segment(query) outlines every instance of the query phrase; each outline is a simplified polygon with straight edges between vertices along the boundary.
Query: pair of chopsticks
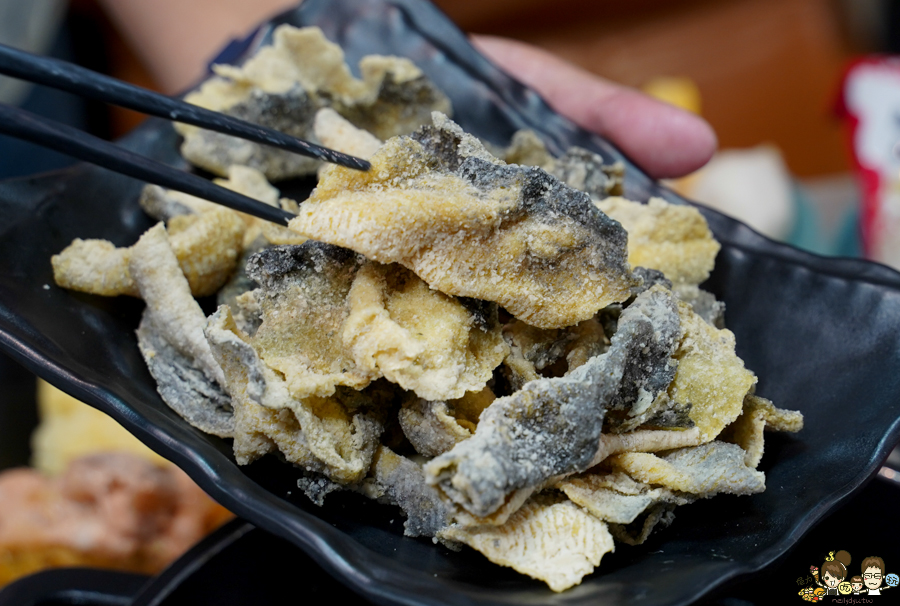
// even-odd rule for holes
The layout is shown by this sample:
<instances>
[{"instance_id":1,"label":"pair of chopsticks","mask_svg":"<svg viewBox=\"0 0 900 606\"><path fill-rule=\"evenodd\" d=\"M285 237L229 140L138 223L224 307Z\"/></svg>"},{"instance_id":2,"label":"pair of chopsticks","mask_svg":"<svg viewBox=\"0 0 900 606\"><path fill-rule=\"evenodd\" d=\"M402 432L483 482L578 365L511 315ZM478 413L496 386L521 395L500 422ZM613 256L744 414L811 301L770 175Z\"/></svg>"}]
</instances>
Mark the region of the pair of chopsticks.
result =
<instances>
[{"instance_id":1,"label":"pair of chopsticks","mask_svg":"<svg viewBox=\"0 0 900 606\"><path fill-rule=\"evenodd\" d=\"M185 123L359 170L367 170L371 167L367 161L316 145L288 135L153 92L60 60L38 56L0 44L0 73L159 117ZM275 223L284 224L292 218L293 214L214 184L201 177L165 165L73 128L8 105L0 104L0 133L22 139L135 178L196 196Z\"/></svg>"}]
</instances>

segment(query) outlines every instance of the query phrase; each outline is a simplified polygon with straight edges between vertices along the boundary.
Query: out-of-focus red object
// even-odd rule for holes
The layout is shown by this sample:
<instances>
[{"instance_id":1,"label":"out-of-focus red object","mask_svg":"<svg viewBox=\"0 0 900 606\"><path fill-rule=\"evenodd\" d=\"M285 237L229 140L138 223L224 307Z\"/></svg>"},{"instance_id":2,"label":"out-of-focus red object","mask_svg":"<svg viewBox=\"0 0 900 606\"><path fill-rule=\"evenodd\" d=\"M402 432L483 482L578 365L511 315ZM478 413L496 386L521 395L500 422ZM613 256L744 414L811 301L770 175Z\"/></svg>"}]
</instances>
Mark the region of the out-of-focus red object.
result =
<instances>
[{"instance_id":1,"label":"out-of-focus red object","mask_svg":"<svg viewBox=\"0 0 900 606\"><path fill-rule=\"evenodd\" d=\"M862 200L860 219L861 236L865 257L900 268L900 147L900 57L888 56L870 56L851 63L844 76L839 111L849 125L849 144L860 185Z\"/></svg>"}]
</instances>

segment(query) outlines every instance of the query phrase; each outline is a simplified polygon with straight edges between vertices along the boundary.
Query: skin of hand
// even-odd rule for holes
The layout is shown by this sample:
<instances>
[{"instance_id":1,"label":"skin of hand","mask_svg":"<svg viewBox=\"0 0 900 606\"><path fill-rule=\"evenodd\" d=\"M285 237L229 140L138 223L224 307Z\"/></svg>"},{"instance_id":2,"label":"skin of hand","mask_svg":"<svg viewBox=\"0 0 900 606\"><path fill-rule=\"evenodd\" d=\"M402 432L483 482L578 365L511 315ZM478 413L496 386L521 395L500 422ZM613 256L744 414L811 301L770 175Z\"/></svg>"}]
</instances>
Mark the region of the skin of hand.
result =
<instances>
[{"instance_id":1,"label":"skin of hand","mask_svg":"<svg viewBox=\"0 0 900 606\"><path fill-rule=\"evenodd\" d=\"M551 107L583 128L606 137L654 178L666 178L682 176L700 168L711 158L717 147L717 138L711 126L697 115L654 99L638 91L603 79L536 47L516 41L494 37L477 36L472 39L476 47L499 67L540 94Z\"/></svg>"},{"instance_id":2,"label":"skin of hand","mask_svg":"<svg viewBox=\"0 0 900 606\"><path fill-rule=\"evenodd\" d=\"M472 42L489 60L543 97L552 108L585 129L605 136L654 178L665 178L683 176L703 166L715 152L717 141L714 131L702 118L652 98L636 90L610 82L531 45L497 37L473 36ZM242 36L254 25L296 4L296 0L145 0L99 0L111 19L130 42L164 92L173 93L185 90L204 76L206 63L231 39Z\"/></svg>"}]
</instances>

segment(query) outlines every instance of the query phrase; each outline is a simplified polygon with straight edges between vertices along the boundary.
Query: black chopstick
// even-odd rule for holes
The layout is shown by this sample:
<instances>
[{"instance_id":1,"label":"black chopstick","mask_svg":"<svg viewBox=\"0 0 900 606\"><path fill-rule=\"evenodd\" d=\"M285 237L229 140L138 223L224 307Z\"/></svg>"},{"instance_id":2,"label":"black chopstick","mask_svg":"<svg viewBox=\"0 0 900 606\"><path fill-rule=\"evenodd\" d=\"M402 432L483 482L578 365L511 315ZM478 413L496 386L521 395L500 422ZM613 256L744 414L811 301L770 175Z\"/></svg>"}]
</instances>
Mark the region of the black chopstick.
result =
<instances>
[{"instance_id":1,"label":"black chopstick","mask_svg":"<svg viewBox=\"0 0 900 606\"><path fill-rule=\"evenodd\" d=\"M368 161L319 146L268 128L253 124L144 89L60 60L33 55L4 45L0 45L0 73L135 110L151 115L189 124L259 143L269 145L328 162L360 170L367 170L371 167Z\"/></svg>"},{"instance_id":2,"label":"black chopstick","mask_svg":"<svg viewBox=\"0 0 900 606\"><path fill-rule=\"evenodd\" d=\"M203 178L150 159L76 129L7 105L0 104L0 132L44 146L74 157L141 180L193 195L230 208L282 225L296 215L219 186Z\"/></svg>"}]
</instances>

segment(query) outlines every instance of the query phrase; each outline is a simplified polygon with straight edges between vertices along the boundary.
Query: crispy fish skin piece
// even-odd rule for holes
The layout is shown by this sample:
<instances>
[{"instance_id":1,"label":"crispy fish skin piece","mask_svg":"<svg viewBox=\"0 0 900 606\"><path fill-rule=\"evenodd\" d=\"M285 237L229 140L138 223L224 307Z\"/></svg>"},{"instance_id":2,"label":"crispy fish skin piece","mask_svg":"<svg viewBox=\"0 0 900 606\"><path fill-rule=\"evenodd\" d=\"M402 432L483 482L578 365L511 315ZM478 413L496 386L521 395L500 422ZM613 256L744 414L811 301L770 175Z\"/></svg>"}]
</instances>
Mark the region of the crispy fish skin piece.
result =
<instances>
[{"instance_id":1,"label":"crispy fish skin piece","mask_svg":"<svg viewBox=\"0 0 900 606\"><path fill-rule=\"evenodd\" d=\"M659 387L657 377L669 373L669 359L680 335L679 319L672 296L659 286L640 295L623 313L608 352L592 359L565 377L532 381L512 395L495 400L482 414L475 435L427 464L425 468L429 483L437 484L449 498L476 516L487 516L497 510L514 490L538 486L554 477L587 469L598 450L607 407L628 405L624 397Z\"/></svg>"},{"instance_id":2,"label":"crispy fish skin piece","mask_svg":"<svg viewBox=\"0 0 900 606\"><path fill-rule=\"evenodd\" d=\"M220 207L214 203L185 193L166 189L156 184L147 184L143 188L139 199L139 203L144 212L154 219L167 222L175 216L193 214L199 214Z\"/></svg>"},{"instance_id":3,"label":"crispy fish skin piece","mask_svg":"<svg viewBox=\"0 0 900 606\"><path fill-rule=\"evenodd\" d=\"M170 236L174 235L173 229L181 220L175 217L188 217L223 208L221 206L200 198L151 184L143 188L140 199L140 203L145 212L153 218L166 221ZM247 166L233 165L227 169L228 179L214 179L214 183L275 207L279 206L279 191L269 183L261 172ZM284 227L280 227L247 214L231 210L241 217L246 225L243 243L244 250L251 246L267 226L284 233L293 234Z\"/></svg>"},{"instance_id":4,"label":"crispy fish skin piece","mask_svg":"<svg viewBox=\"0 0 900 606\"><path fill-rule=\"evenodd\" d=\"M316 137L324 147L361 158L368 159L380 148L383 142L367 131L355 126L331 108L322 108L316 114L313 126Z\"/></svg>"},{"instance_id":5,"label":"crispy fish skin piece","mask_svg":"<svg viewBox=\"0 0 900 606\"><path fill-rule=\"evenodd\" d=\"M468 391L481 391L492 377L493 369L498 366L509 351L501 336L496 306L472 311L457 299L433 290L413 273L398 264L386 265L370 262L362 266L356 274L348 295L349 313L343 326L343 344L350 352L357 367L376 376L380 375L425 399L440 400L460 398Z\"/></svg>"},{"instance_id":6,"label":"crispy fish skin piece","mask_svg":"<svg viewBox=\"0 0 900 606\"><path fill-rule=\"evenodd\" d=\"M408 59L391 56L370 55L362 58L359 65L361 75L368 88L367 96L348 104L337 104L336 109L352 123L382 140L408 133L429 122L434 110L448 115L453 112L449 99Z\"/></svg>"},{"instance_id":7,"label":"crispy fish skin piece","mask_svg":"<svg viewBox=\"0 0 900 606\"><path fill-rule=\"evenodd\" d=\"M216 208L199 216L190 226L172 236L172 248L194 296L200 297L215 294L231 275L240 256L243 245L246 225L238 214L228 209Z\"/></svg>"},{"instance_id":8,"label":"crispy fish skin piece","mask_svg":"<svg viewBox=\"0 0 900 606\"><path fill-rule=\"evenodd\" d=\"M689 304L695 312L708 323L719 329L725 328L724 314L725 310L725 306L724 302L718 301L713 294L701 289L697 285L685 283L673 285L673 291L679 299Z\"/></svg>"},{"instance_id":9,"label":"crispy fish skin piece","mask_svg":"<svg viewBox=\"0 0 900 606\"><path fill-rule=\"evenodd\" d=\"M161 331L156 327L150 312L146 309L136 333L139 349L150 372L157 384L157 389L166 404L194 427L206 433L225 438L235 436L235 427L231 397L215 381L210 381L204 373L194 365L193 360L181 353L165 340Z\"/></svg>"},{"instance_id":10,"label":"crispy fish skin piece","mask_svg":"<svg viewBox=\"0 0 900 606\"><path fill-rule=\"evenodd\" d=\"M745 451L745 462L748 467L757 468L762 458L764 450L764 430L769 429L775 431L785 431L793 433L801 430L803 426L803 414L797 411L781 409L774 406L772 402L766 399L749 393L744 399L742 412L738 418L722 432L720 436L722 440L737 444Z\"/></svg>"},{"instance_id":11,"label":"crispy fish skin piece","mask_svg":"<svg viewBox=\"0 0 900 606\"><path fill-rule=\"evenodd\" d=\"M538 496L526 503L501 526L469 527L450 526L439 533L440 538L466 543L483 554L494 563L512 568L519 572L545 582L554 592L560 592L576 585L599 564L604 554L614 551L614 543L605 523L569 501L560 501L544 496Z\"/></svg>"},{"instance_id":12,"label":"crispy fish skin piece","mask_svg":"<svg viewBox=\"0 0 900 606\"><path fill-rule=\"evenodd\" d=\"M180 149L182 156L194 165L220 176L226 176L228 168L233 165L249 166L265 174L269 180L276 181L314 173L320 164L319 160L212 131L190 128L184 134L184 140ZM252 89L248 97L220 111L235 118L274 129L304 140L312 140L311 125L316 112L323 104L298 87L279 94L270 94L258 89ZM191 103L202 106L207 105L199 98L190 95L185 99Z\"/></svg>"},{"instance_id":13,"label":"crispy fish skin piece","mask_svg":"<svg viewBox=\"0 0 900 606\"><path fill-rule=\"evenodd\" d=\"M699 284L707 279L713 267L720 245L713 237L703 216L694 207L670 204L659 198L652 198L646 205L617 197L610 197L595 203L599 209L623 225L628 234L628 261L633 266L640 266L662 271L669 280L676 284L681 283Z\"/></svg>"},{"instance_id":14,"label":"crispy fish skin piece","mask_svg":"<svg viewBox=\"0 0 900 606\"><path fill-rule=\"evenodd\" d=\"M245 226L242 220L232 211L218 207L199 216L170 237L171 246L194 295L199 297L214 294L227 280L233 271L241 250ZM51 258L56 283L64 288L106 296L139 296L139 292L129 268L133 248L117 248L108 241L75 239L70 246Z\"/></svg>"},{"instance_id":15,"label":"crispy fish skin piece","mask_svg":"<svg viewBox=\"0 0 900 606\"><path fill-rule=\"evenodd\" d=\"M398 419L404 434L418 453L427 457L435 457L451 449L458 443L472 436L481 413L495 398L489 387L477 392L468 392L460 398L447 401L429 401L422 398L412 398L404 403L398 414Z\"/></svg>"},{"instance_id":16,"label":"crispy fish skin piece","mask_svg":"<svg viewBox=\"0 0 900 606\"><path fill-rule=\"evenodd\" d=\"M450 101L407 58L370 56L360 62L361 80L352 76L339 46L327 41L319 28L298 29L281 25L275 30L273 44L262 49L240 67L218 65L213 68L217 75L185 98L189 102L316 142L313 124L315 113L323 107L332 107L355 124L382 139L409 132L427 121L431 110L450 111ZM318 160L189 126L178 125L178 130L186 137L181 152L192 163L221 175L232 164L248 165L263 171L270 180L277 180L313 173L320 164Z\"/></svg>"},{"instance_id":17,"label":"crispy fish skin piece","mask_svg":"<svg viewBox=\"0 0 900 606\"><path fill-rule=\"evenodd\" d=\"M624 433L605 433L601 435L598 448L590 464L591 468L602 462L611 455L624 452L655 452L702 444L701 434L699 428L694 427L686 430L672 430L640 429Z\"/></svg>"},{"instance_id":18,"label":"crispy fish skin piece","mask_svg":"<svg viewBox=\"0 0 900 606\"><path fill-rule=\"evenodd\" d=\"M567 495L571 501L580 506L599 519L613 524L631 524L643 513L650 508L661 503L680 505L688 504L697 499L693 496L674 492L666 488L652 487L648 484L635 482L628 492L619 492L613 483L609 482L605 476L614 474L584 474L569 478L557 484L557 488Z\"/></svg>"},{"instance_id":19,"label":"crispy fish skin piece","mask_svg":"<svg viewBox=\"0 0 900 606\"><path fill-rule=\"evenodd\" d=\"M638 480L645 483L695 495L701 498L707 498L720 493L743 495L759 493L765 490L765 475L745 463L745 453L738 445L717 441L679 449L662 456L648 453L621 453L608 458L605 464L615 471L621 471Z\"/></svg>"},{"instance_id":20,"label":"crispy fish skin piece","mask_svg":"<svg viewBox=\"0 0 900 606\"><path fill-rule=\"evenodd\" d=\"M744 398L756 383L757 379L753 373L744 367L743 361L735 354L735 335L726 329L718 329L706 322L685 303L678 300L678 308L682 329L682 336L674 356L678 361L674 379L668 389L668 395L676 408L686 409L690 420L700 429L702 442L711 441L742 413Z\"/></svg>"},{"instance_id":21,"label":"crispy fish skin piece","mask_svg":"<svg viewBox=\"0 0 900 606\"><path fill-rule=\"evenodd\" d=\"M337 398L312 397L302 400L292 398L283 380L261 362L248 337L238 329L228 308L224 306L211 316L205 332L213 352L224 370L228 389L235 401L235 453L240 462L246 463L276 447L289 461L325 475L336 482L349 485L362 479L368 471L383 425L377 414L372 414L363 408L371 403L364 394L349 395L346 400L352 403L351 410Z\"/></svg>"},{"instance_id":22,"label":"crispy fish skin piece","mask_svg":"<svg viewBox=\"0 0 900 606\"><path fill-rule=\"evenodd\" d=\"M675 492L636 481L623 472L588 473L571 479L571 483L562 483L558 486L575 502L584 507L594 515L608 522L609 531L616 541L630 545L641 545L654 530L670 525L674 519L674 507L696 501L696 496L684 493Z\"/></svg>"},{"instance_id":23,"label":"crispy fish skin piece","mask_svg":"<svg viewBox=\"0 0 900 606\"><path fill-rule=\"evenodd\" d=\"M548 151L544 143L532 129L522 129L515 132L512 137L509 146L496 155L509 164L513 164L539 167L551 172L556 159Z\"/></svg>"},{"instance_id":24,"label":"crispy fish skin piece","mask_svg":"<svg viewBox=\"0 0 900 606\"><path fill-rule=\"evenodd\" d=\"M410 269L433 288L447 294L496 302L520 320L541 328L561 328L585 320L610 303L627 299L636 281L626 264L626 231L592 205L588 195L569 188L541 169L505 165L487 152L480 142L441 114L434 113L435 126L422 128L411 136L391 139L372 157L373 169L364 173L335 166L324 170L319 185L289 227L304 236L352 249L382 263L396 262Z\"/></svg>"},{"instance_id":25,"label":"crispy fish skin piece","mask_svg":"<svg viewBox=\"0 0 900 606\"><path fill-rule=\"evenodd\" d=\"M254 294L260 311L261 324L250 341L265 364L283 375L292 397L299 400L312 396L329 397L339 385L359 390L379 376L358 366L342 341L343 325L349 313L347 297L356 274L364 259L351 251L326 244L311 241L299 246L277 246L266 249L252 256L247 268L248 274L261 286Z\"/></svg>"},{"instance_id":26,"label":"crispy fish skin piece","mask_svg":"<svg viewBox=\"0 0 900 606\"><path fill-rule=\"evenodd\" d=\"M72 290L105 296L117 296L122 295L139 296L139 292L128 270L128 265L131 254L131 248L118 248L109 241L96 239L83 240L77 237L71 244L58 254L51 257L51 261L55 282L58 286Z\"/></svg>"},{"instance_id":27,"label":"crispy fish skin piece","mask_svg":"<svg viewBox=\"0 0 900 606\"><path fill-rule=\"evenodd\" d=\"M533 130L519 130L514 133L509 146L498 154L506 163L540 167L552 174L571 187L586 192L595 200L622 195L624 184L624 166L621 162L610 165L605 164L601 156L583 148L575 146L568 149L564 155L557 159L548 152L544 143Z\"/></svg>"},{"instance_id":28,"label":"crispy fish skin piece","mask_svg":"<svg viewBox=\"0 0 900 606\"><path fill-rule=\"evenodd\" d=\"M211 380L224 386L224 376L210 349L203 332L206 321L205 315L191 294L190 288L170 244L164 226L160 223L145 232L133 247L129 263L129 270L150 312L153 322L164 339L183 355L190 359Z\"/></svg>"},{"instance_id":29,"label":"crispy fish skin piece","mask_svg":"<svg viewBox=\"0 0 900 606\"><path fill-rule=\"evenodd\" d=\"M507 323L503 328L503 335L510 347L510 353L504 361L505 370L512 389L516 391L529 381L541 378L539 371L546 369L554 369L558 371L550 376L559 376L567 374L587 362L591 358L608 350L609 342L601 325L596 318L591 318L566 329L540 329L517 320ZM556 367L565 360L565 371Z\"/></svg>"},{"instance_id":30,"label":"crispy fish skin piece","mask_svg":"<svg viewBox=\"0 0 900 606\"><path fill-rule=\"evenodd\" d=\"M555 160L549 172L571 187L587 193L595 200L599 200L612 196L622 195L624 187L624 166L621 162L610 165L606 165L600 156L586 149L575 146L568 149L563 156Z\"/></svg>"},{"instance_id":31,"label":"crispy fish skin piece","mask_svg":"<svg viewBox=\"0 0 900 606\"><path fill-rule=\"evenodd\" d=\"M407 517L404 527L404 534L411 537L422 536L433 537L442 529L449 525L452 519L453 508L443 501L437 489L427 484L421 466L380 444L376 451L370 472L376 484L386 498L401 508Z\"/></svg>"}]
</instances>

